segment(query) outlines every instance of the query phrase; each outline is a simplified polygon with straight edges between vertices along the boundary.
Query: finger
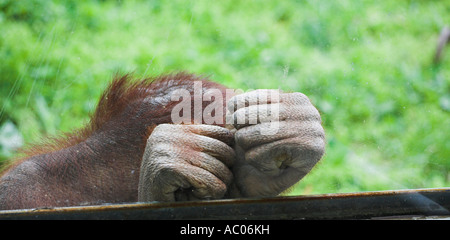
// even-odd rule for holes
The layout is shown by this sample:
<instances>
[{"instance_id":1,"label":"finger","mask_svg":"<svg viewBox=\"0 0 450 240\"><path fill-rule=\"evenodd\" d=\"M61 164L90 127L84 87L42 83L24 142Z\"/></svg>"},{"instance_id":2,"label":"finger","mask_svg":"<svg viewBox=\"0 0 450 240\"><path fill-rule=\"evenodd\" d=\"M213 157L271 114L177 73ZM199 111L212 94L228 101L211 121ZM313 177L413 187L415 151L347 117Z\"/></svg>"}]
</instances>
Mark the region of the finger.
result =
<instances>
[{"instance_id":1,"label":"finger","mask_svg":"<svg viewBox=\"0 0 450 240\"><path fill-rule=\"evenodd\" d=\"M287 93L282 95L283 104L280 107L280 119L285 120L290 120L313 121L321 121L320 113L319 112L305 95L301 93L296 92L294 93Z\"/></svg>"},{"instance_id":2,"label":"finger","mask_svg":"<svg viewBox=\"0 0 450 240\"><path fill-rule=\"evenodd\" d=\"M235 138L236 144L240 146L242 149L247 150L256 146L273 142L296 137L305 138L311 138L315 137L324 138L324 131L322 125L317 121L309 122L311 121L283 121L276 124L271 122L267 122L255 125L248 126L240 129L235 133ZM269 132L271 129L274 134L264 134L265 132Z\"/></svg>"},{"instance_id":3,"label":"finger","mask_svg":"<svg viewBox=\"0 0 450 240\"><path fill-rule=\"evenodd\" d=\"M189 132L208 137L219 140L220 141L228 145L232 145L234 140L234 136L233 132L229 129L223 127L212 125L207 125L201 124L203 125L180 125L184 130Z\"/></svg>"},{"instance_id":4,"label":"finger","mask_svg":"<svg viewBox=\"0 0 450 240\"><path fill-rule=\"evenodd\" d=\"M223 161L229 166L232 166L234 159L234 151L231 147L234 143L234 133L228 129L216 126L204 125L174 125L164 124L158 126L152 133L147 142L147 145L154 145L158 143L164 143L176 146L182 146L194 148L199 151L207 152Z\"/></svg>"},{"instance_id":5,"label":"finger","mask_svg":"<svg viewBox=\"0 0 450 240\"><path fill-rule=\"evenodd\" d=\"M223 182L211 173L203 169L191 165L188 167L189 171L183 172L183 176L187 182L191 185L192 189L192 193L196 198L203 199L219 199L223 197L226 193L227 187Z\"/></svg>"},{"instance_id":6,"label":"finger","mask_svg":"<svg viewBox=\"0 0 450 240\"><path fill-rule=\"evenodd\" d=\"M281 90L265 89L261 89L234 96L230 99L227 104L227 108L229 112L233 112L241 108L242 108L254 105L272 103L277 103L281 101L279 97L282 92Z\"/></svg>"},{"instance_id":7,"label":"finger","mask_svg":"<svg viewBox=\"0 0 450 240\"><path fill-rule=\"evenodd\" d=\"M207 154L219 160L227 166L232 167L234 163L235 159L235 152L233 148L222 142L218 140L212 138L199 135L192 138L192 144L196 146L193 148L199 152Z\"/></svg>"},{"instance_id":8,"label":"finger","mask_svg":"<svg viewBox=\"0 0 450 240\"><path fill-rule=\"evenodd\" d=\"M211 173L201 168L186 164L177 164L176 167L171 166L167 166L154 175L152 177L154 181L147 181L148 189L140 189L139 201L155 201L168 202L183 199L182 195L191 194L198 199L218 199L223 197L226 192L227 187L223 182Z\"/></svg>"},{"instance_id":9,"label":"finger","mask_svg":"<svg viewBox=\"0 0 450 240\"><path fill-rule=\"evenodd\" d=\"M279 96L282 100L282 102L284 102L290 105L296 105L303 106L310 105L311 103L309 99L305 94L298 92L294 92L290 93L283 93Z\"/></svg>"},{"instance_id":10,"label":"finger","mask_svg":"<svg viewBox=\"0 0 450 240\"><path fill-rule=\"evenodd\" d=\"M235 112L232 115L233 124L235 125L236 129L239 129L246 126L251 125L257 124L263 122L278 121L283 120L280 117L280 108L282 105L278 103L274 103L271 104L254 105L239 109Z\"/></svg>"},{"instance_id":11,"label":"finger","mask_svg":"<svg viewBox=\"0 0 450 240\"><path fill-rule=\"evenodd\" d=\"M223 163L214 157L208 154L199 152L192 152L192 154L195 154L195 157L190 156L185 158L185 161L189 163L194 166L198 167L207 171L211 173L218 178L227 185L228 185L232 182L233 176L231 172L227 166Z\"/></svg>"},{"instance_id":12,"label":"finger","mask_svg":"<svg viewBox=\"0 0 450 240\"><path fill-rule=\"evenodd\" d=\"M230 116L231 120L237 130L238 129L251 125L267 122L300 120L298 121L317 121L321 122L321 118L319 113L317 109L311 104L307 105L289 105L286 103L276 103L274 104L255 105L244 108L239 109Z\"/></svg>"},{"instance_id":13,"label":"finger","mask_svg":"<svg viewBox=\"0 0 450 240\"><path fill-rule=\"evenodd\" d=\"M230 167L234 165L235 155L234 149L225 143L228 143L234 142L234 133L228 129L221 127L209 125L184 125L185 130L196 134L189 138L188 146L192 146L197 151L206 153L213 157L214 157L223 162L226 166Z\"/></svg>"},{"instance_id":14,"label":"finger","mask_svg":"<svg viewBox=\"0 0 450 240\"><path fill-rule=\"evenodd\" d=\"M150 136L157 139L163 138L168 139L174 138L174 133L176 136L180 136L179 134L183 134L181 136L186 136L187 133L192 133L207 136L218 140L227 143L227 144L232 143L234 136L233 132L226 128L218 126L201 124L197 125L170 124L161 124L156 126Z\"/></svg>"}]
</instances>

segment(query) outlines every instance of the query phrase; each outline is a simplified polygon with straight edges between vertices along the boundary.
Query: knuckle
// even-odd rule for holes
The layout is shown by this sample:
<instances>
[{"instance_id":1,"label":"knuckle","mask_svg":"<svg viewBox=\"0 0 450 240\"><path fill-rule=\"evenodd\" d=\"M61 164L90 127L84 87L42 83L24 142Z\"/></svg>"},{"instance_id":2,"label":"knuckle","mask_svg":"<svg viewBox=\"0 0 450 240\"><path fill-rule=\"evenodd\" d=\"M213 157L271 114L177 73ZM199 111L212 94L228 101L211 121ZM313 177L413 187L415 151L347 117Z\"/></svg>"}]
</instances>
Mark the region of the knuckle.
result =
<instances>
[{"instance_id":1,"label":"knuckle","mask_svg":"<svg viewBox=\"0 0 450 240\"><path fill-rule=\"evenodd\" d=\"M172 127L176 125L168 124L159 124L159 125L155 127L154 132L166 131L172 128L174 128Z\"/></svg>"},{"instance_id":2,"label":"knuckle","mask_svg":"<svg viewBox=\"0 0 450 240\"><path fill-rule=\"evenodd\" d=\"M168 135L172 132L174 132L175 129L178 128L178 125L168 124L159 124L161 125L157 125L153 130L149 138L157 139L159 138L163 138Z\"/></svg>"},{"instance_id":3,"label":"knuckle","mask_svg":"<svg viewBox=\"0 0 450 240\"><path fill-rule=\"evenodd\" d=\"M309 101L309 98L304 94L300 92L292 92L294 93L289 93L292 98L305 101Z\"/></svg>"},{"instance_id":4,"label":"knuckle","mask_svg":"<svg viewBox=\"0 0 450 240\"><path fill-rule=\"evenodd\" d=\"M147 145L151 145L153 149L156 146L158 146L166 144L170 142L170 134L166 131L153 131L152 133L147 140Z\"/></svg>"},{"instance_id":5,"label":"knuckle","mask_svg":"<svg viewBox=\"0 0 450 240\"><path fill-rule=\"evenodd\" d=\"M287 119L291 118L303 121L313 122L317 122L321 123L321 117L319 112L315 107L311 105L306 105L308 106L304 106L292 107L289 111L285 111L287 115Z\"/></svg>"},{"instance_id":6,"label":"knuckle","mask_svg":"<svg viewBox=\"0 0 450 240\"><path fill-rule=\"evenodd\" d=\"M155 143L151 145L151 151L154 153L161 154L167 152L170 148L166 145L168 144L162 143Z\"/></svg>"},{"instance_id":7,"label":"knuckle","mask_svg":"<svg viewBox=\"0 0 450 240\"><path fill-rule=\"evenodd\" d=\"M305 94L298 92L294 92L292 93L288 93L286 98L286 102L290 104L299 105L310 105L311 103L309 99Z\"/></svg>"}]
</instances>

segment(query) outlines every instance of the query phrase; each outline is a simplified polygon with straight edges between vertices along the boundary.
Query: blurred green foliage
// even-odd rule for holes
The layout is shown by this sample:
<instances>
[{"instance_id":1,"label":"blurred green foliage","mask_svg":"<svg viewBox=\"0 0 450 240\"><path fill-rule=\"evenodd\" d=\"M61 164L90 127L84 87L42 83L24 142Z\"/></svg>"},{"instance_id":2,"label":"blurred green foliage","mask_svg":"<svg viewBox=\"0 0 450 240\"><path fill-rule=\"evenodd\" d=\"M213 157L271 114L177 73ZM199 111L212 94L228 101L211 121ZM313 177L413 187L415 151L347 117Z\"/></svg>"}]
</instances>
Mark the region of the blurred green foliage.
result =
<instances>
[{"instance_id":1,"label":"blurred green foliage","mask_svg":"<svg viewBox=\"0 0 450 240\"><path fill-rule=\"evenodd\" d=\"M165 72L183 70L210 75L212 79L234 88L248 89L267 88L279 88L289 91L300 91L308 95L322 113L328 143L326 156L302 182L293 188L291 194L299 194L435 187L449 186L450 180L450 46L445 50L442 62L433 65L432 60L440 30L450 23L450 5L448 1L344 1L205 1L122 1L32 0L26 1L0 0L0 163L12 157L12 152L22 140L26 143L35 142L41 137L81 127L95 107L99 95L116 72L134 72L136 76L153 75Z\"/></svg>"}]
</instances>

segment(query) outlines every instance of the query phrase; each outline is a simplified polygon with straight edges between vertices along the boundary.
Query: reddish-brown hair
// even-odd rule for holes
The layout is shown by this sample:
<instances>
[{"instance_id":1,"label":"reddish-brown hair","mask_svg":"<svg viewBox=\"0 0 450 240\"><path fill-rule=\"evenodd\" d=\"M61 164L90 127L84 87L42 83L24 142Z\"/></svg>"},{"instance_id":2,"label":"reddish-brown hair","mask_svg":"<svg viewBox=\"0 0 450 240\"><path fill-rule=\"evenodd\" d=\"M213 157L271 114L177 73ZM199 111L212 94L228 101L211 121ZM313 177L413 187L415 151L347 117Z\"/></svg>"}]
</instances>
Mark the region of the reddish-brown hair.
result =
<instances>
[{"instance_id":1,"label":"reddish-brown hair","mask_svg":"<svg viewBox=\"0 0 450 240\"><path fill-rule=\"evenodd\" d=\"M184 72L176 73L139 79L134 78L131 74L120 75L116 74L112 81L100 97L98 104L88 123L82 128L69 133L63 133L57 136L52 136L46 137L39 143L28 146L19 151L18 158L11 163L0 176L30 157L53 152L72 146L84 141L97 131L121 127L126 128L133 128L130 134L136 133L140 136L132 136L133 139L137 139L141 142L139 146L143 152L145 140L151 133L155 126L162 123L171 123L170 114L171 110L178 102L167 101L168 95L170 91L181 88L189 91L193 96L193 81L202 81L202 88L216 88L220 90L225 94L225 87L219 84L209 81L207 77L191 74ZM165 99L166 103L163 107L152 106L152 104L145 106L142 104L150 98L156 98L158 97ZM203 108L208 103L203 103Z\"/></svg>"}]
</instances>

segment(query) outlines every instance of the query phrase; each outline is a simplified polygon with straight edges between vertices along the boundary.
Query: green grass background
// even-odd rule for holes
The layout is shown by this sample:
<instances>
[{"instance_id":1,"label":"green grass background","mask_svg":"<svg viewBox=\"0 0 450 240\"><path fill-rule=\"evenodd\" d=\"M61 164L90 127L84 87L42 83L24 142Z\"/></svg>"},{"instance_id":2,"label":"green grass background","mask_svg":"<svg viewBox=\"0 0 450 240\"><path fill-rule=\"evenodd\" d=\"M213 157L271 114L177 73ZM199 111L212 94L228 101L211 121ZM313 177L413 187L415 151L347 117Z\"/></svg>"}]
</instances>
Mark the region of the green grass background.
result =
<instances>
[{"instance_id":1,"label":"green grass background","mask_svg":"<svg viewBox=\"0 0 450 240\"><path fill-rule=\"evenodd\" d=\"M372 1L182 1L122 1L34 0L24 1L0 0L0 164L14 156L14 149L23 144L37 141L43 136L77 128L86 123L88 114L93 111L99 96L115 72L134 72L136 76L153 75L166 72L181 70L210 75L215 81L240 89L279 88L289 91L299 91L308 95L321 112L327 136L327 155L302 182L294 187L290 194L307 194L366 191L412 188L444 187L450 184L450 45L444 52L444 59L438 64L432 63L438 36L443 27L450 24L450 5L448 1L392 0Z\"/></svg>"}]
</instances>

